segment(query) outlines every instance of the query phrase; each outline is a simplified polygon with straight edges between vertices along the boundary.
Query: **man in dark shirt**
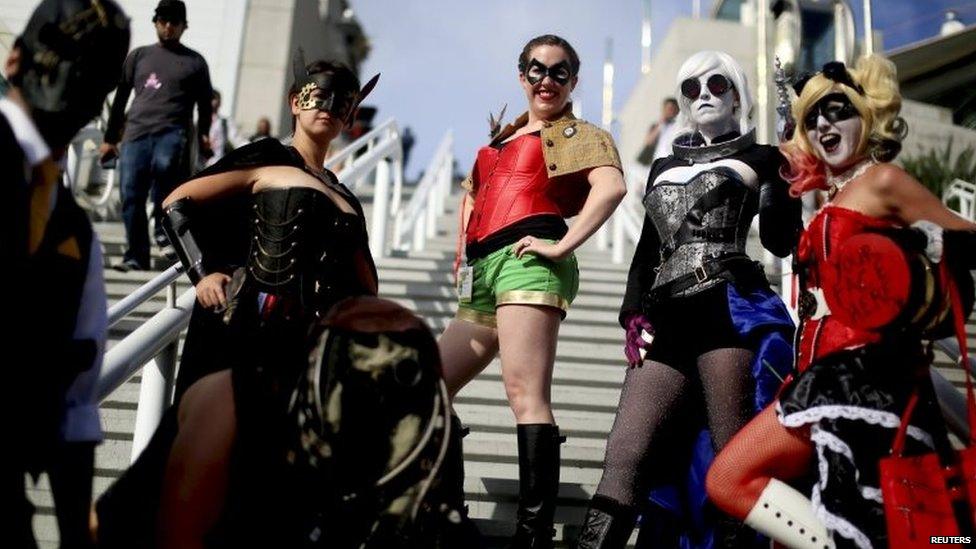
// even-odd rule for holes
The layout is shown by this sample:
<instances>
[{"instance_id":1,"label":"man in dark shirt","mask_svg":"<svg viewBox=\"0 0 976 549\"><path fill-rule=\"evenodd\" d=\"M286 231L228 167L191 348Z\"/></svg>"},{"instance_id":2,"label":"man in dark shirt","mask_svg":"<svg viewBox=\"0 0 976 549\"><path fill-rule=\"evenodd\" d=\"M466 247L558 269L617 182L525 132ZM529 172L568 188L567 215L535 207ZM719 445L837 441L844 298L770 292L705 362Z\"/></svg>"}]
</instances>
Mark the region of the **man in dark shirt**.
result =
<instances>
[{"instance_id":1,"label":"man in dark shirt","mask_svg":"<svg viewBox=\"0 0 976 549\"><path fill-rule=\"evenodd\" d=\"M209 132L212 113L211 101L212 93L208 67L201 55L181 44L180 39L187 26L185 4L179 0L160 0L153 19L159 40L157 44L136 48L127 56L121 81L114 99L101 153L103 160L119 154L117 145L121 137L120 170L120 188L122 200L122 212L128 243L124 259L116 268L124 271L149 269L150 250L145 204L151 190L154 204L155 238L158 245L165 246L167 242L161 223L161 202L180 180L186 177L189 165L187 150L191 131L193 105L197 105L201 155L210 156ZM136 93L127 117L124 108L132 91Z\"/></svg>"}]
</instances>

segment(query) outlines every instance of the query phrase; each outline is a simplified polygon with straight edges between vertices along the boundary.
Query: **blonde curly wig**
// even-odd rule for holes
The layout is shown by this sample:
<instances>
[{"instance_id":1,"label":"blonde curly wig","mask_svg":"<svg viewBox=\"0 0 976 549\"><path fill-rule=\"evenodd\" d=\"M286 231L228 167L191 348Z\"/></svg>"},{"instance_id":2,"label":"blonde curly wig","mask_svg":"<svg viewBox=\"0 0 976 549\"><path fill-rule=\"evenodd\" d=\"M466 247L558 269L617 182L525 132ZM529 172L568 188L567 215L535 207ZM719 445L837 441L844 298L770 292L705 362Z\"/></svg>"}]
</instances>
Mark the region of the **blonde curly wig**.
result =
<instances>
[{"instance_id":1,"label":"blonde curly wig","mask_svg":"<svg viewBox=\"0 0 976 549\"><path fill-rule=\"evenodd\" d=\"M823 98L833 93L843 93L859 113L862 120L862 131L856 151L857 156L870 156L881 163L893 160L901 150L901 143L907 131L907 126L900 116L901 100L894 64L881 55L861 56L853 68L847 69L853 81L863 92L818 73L809 79L792 105L792 115L797 125L792 138L779 146L789 161L789 172L783 175L791 182L791 193L796 196L813 189L827 189L823 162L816 155L807 135L804 119L809 110Z\"/></svg>"}]
</instances>

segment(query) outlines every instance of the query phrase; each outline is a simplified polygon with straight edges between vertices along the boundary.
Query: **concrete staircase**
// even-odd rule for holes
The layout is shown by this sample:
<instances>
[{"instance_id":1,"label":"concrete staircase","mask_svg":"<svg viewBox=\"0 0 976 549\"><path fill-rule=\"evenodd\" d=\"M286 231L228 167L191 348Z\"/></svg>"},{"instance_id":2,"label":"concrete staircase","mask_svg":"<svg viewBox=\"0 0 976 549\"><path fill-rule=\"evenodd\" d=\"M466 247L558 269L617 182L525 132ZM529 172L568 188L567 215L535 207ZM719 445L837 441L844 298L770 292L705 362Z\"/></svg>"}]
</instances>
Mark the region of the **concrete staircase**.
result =
<instances>
[{"instance_id":1,"label":"concrete staircase","mask_svg":"<svg viewBox=\"0 0 976 549\"><path fill-rule=\"evenodd\" d=\"M623 296L627 265L613 265L608 251L598 251L592 241L579 250L581 281L579 295L560 330L552 396L557 422L568 439L562 448L561 486L556 517L557 545L567 547L576 535L582 516L600 478L606 438L613 421L624 371L621 330L616 323L617 310ZM500 364L496 358L482 374L461 392L454 406L471 431L465 442L466 474L465 489L471 513L492 547L502 547L514 524L517 495L517 455L514 420L507 403L501 379ZM451 270L455 247L456 213L453 209L441 218L439 235L430 241L426 250L378 260L381 296L395 300L422 315L437 334L446 326L456 310ZM140 378L137 374L108 398L101 407L105 441L97 450L95 488L96 497L128 467ZM46 479L29 492L38 509L34 524L41 547L56 547L57 531ZM105 273L110 305L153 277L157 272L119 273L107 268ZM110 346L166 304L161 293L112 329ZM109 262L118 262L125 241L120 223L97 223ZM962 388L962 373L938 352L939 365L947 377ZM976 324L969 322L970 342L975 343ZM190 286L185 279L179 280L179 293ZM159 257L159 268L167 264Z\"/></svg>"}]
</instances>

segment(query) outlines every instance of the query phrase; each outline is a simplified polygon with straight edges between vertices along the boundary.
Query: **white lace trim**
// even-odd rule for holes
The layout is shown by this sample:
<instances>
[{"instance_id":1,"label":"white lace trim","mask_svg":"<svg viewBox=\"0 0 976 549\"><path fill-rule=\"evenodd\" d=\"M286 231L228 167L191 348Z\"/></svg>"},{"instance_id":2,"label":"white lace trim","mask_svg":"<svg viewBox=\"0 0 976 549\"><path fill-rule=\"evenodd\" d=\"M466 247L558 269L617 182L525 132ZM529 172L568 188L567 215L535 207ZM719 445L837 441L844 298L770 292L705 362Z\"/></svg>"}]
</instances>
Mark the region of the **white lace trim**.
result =
<instances>
[{"instance_id":1,"label":"white lace trim","mask_svg":"<svg viewBox=\"0 0 976 549\"><path fill-rule=\"evenodd\" d=\"M782 424L787 427L794 428L815 423L824 418L831 419L842 418L852 420L861 421L891 429L897 429L902 419L897 415L890 412L870 408L848 405L825 405L817 406L786 415L782 413L779 402L777 402L777 414ZM932 436L925 431L915 426L908 425L907 434L930 448L934 448L934 442Z\"/></svg>"},{"instance_id":2,"label":"white lace trim","mask_svg":"<svg viewBox=\"0 0 976 549\"><path fill-rule=\"evenodd\" d=\"M811 439L815 444L818 454L818 469L820 480L820 489L826 488L826 480L829 475L828 465L824 457L823 451L824 447L847 458L851 463L855 464L852 451L847 443L832 433L823 430L814 424L811 428ZM854 481L861 495L865 499L874 501L880 504L882 500L881 489L860 484L860 471L855 466L854 470L855 474Z\"/></svg>"},{"instance_id":3,"label":"white lace trim","mask_svg":"<svg viewBox=\"0 0 976 549\"><path fill-rule=\"evenodd\" d=\"M873 545L867 535L847 520L831 513L822 505L820 498L820 490L819 485L815 485L812 492L811 503L816 514L829 532L838 534L847 539L851 540L861 549L873 549Z\"/></svg>"}]
</instances>

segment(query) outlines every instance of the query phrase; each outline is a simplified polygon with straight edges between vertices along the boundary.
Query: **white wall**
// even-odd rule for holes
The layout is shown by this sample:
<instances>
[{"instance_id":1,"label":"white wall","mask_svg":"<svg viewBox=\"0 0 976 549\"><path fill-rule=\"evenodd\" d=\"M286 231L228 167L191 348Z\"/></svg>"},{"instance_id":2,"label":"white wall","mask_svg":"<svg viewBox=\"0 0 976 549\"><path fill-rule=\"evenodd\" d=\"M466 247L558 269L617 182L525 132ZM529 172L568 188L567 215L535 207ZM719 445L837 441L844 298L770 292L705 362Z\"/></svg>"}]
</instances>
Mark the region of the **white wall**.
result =
<instances>
[{"instance_id":1,"label":"white wall","mask_svg":"<svg viewBox=\"0 0 976 549\"><path fill-rule=\"evenodd\" d=\"M953 145L953 162L958 154L968 147L976 148L976 131L952 124L952 115L949 109L908 100L904 100L901 114L908 124L908 134L903 144L903 148L899 158L926 154L933 149L940 151L944 150L951 137Z\"/></svg>"}]
</instances>

